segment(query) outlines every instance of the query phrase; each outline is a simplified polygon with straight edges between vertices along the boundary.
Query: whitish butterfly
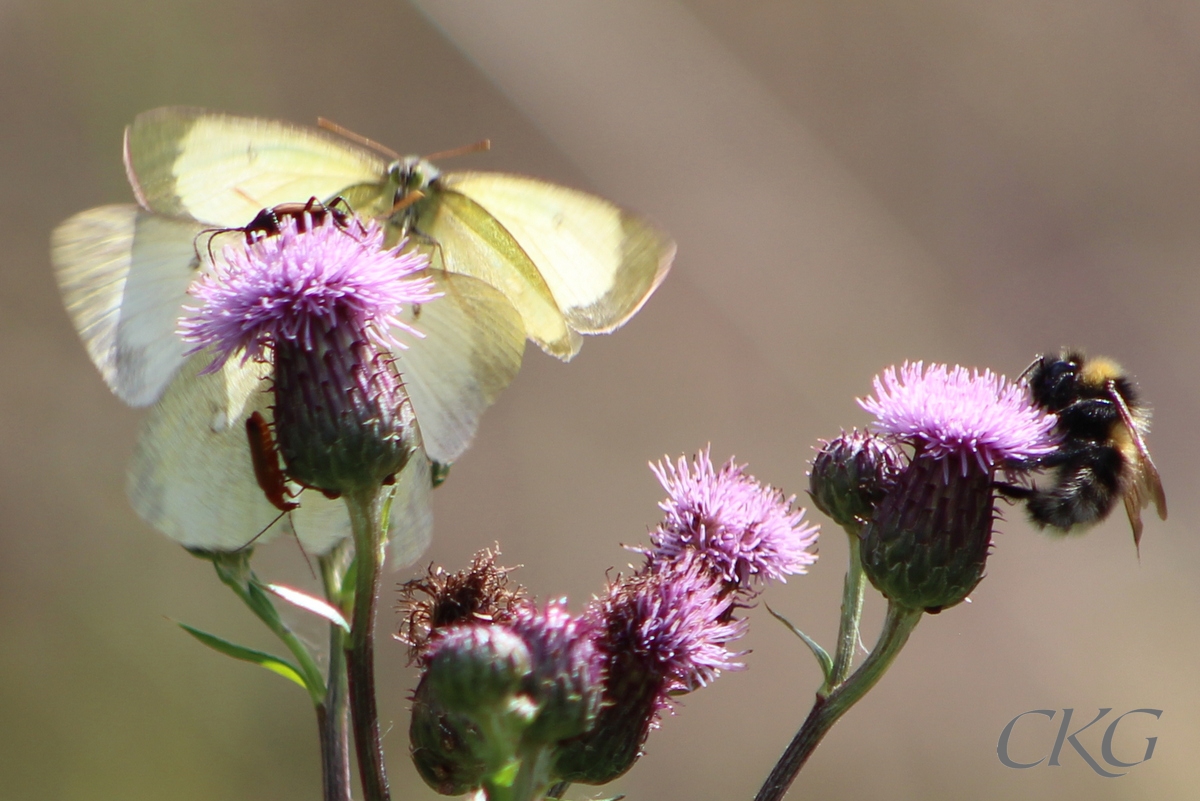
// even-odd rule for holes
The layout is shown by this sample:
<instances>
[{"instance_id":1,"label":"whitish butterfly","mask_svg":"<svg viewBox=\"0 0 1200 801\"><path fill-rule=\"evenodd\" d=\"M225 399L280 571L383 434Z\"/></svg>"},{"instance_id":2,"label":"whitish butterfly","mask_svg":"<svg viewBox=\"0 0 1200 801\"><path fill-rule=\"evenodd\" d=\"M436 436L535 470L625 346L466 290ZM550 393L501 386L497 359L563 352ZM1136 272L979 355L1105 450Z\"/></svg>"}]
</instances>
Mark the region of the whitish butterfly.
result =
<instances>
[{"instance_id":1,"label":"whitish butterfly","mask_svg":"<svg viewBox=\"0 0 1200 801\"><path fill-rule=\"evenodd\" d=\"M666 275L675 245L652 225L601 198L524 176L474 172L442 173L425 159L397 154L346 132L170 106L139 115L125 133L125 163L139 205L104 206L76 214L54 232L51 255L67 309L91 356L114 393L132 405L155 405L143 431L131 470L130 491L136 510L149 522L189 547L230 551L277 513L256 481L244 422L256 411L269 420L269 396L261 391L271 366L232 360L216 373L199 375L208 357L202 353L185 360L186 345L174 334L192 280L222 257L218 248L196 246L206 231L210 236L265 227L262 215L316 202L331 210L338 201L359 214L387 221L394 241L404 237L430 255L442 299L406 314L427 336L397 355L429 458L413 458L398 478L391 518L400 561L415 559L429 539L430 460L449 465L467 448L484 410L518 372L526 336L564 361L578 352L581 334L612 332L636 312ZM319 554L347 533L342 504L308 493L291 517L306 549Z\"/></svg>"}]
</instances>

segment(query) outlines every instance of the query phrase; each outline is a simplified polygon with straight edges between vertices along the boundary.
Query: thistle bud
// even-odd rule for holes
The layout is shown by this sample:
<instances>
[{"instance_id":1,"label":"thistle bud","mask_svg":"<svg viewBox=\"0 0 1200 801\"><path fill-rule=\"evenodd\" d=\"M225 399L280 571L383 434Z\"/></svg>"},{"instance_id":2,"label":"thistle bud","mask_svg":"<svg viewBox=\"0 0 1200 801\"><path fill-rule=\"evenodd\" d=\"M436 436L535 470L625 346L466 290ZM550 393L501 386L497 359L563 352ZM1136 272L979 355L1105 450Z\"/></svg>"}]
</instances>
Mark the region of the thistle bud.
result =
<instances>
[{"instance_id":1,"label":"thistle bud","mask_svg":"<svg viewBox=\"0 0 1200 801\"><path fill-rule=\"evenodd\" d=\"M513 696L522 690L523 684L533 670L531 652L521 637L504 627L477 624L457 626L447 630L433 643L424 680L428 685L429 695L442 709L470 716L489 715L507 708Z\"/></svg>"},{"instance_id":2,"label":"thistle bud","mask_svg":"<svg viewBox=\"0 0 1200 801\"><path fill-rule=\"evenodd\" d=\"M591 638L593 629L588 621L571 616L565 607L565 600L549 604L542 610L529 606L518 611L511 626L527 645L532 655L533 669L528 682L529 694L538 703L539 711L526 736L527 740L548 744L584 733L593 722L600 708L603 670Z\"/></svg>"},{"instance_id":3,"label":"thistle bud","mask_svg":"<svg viewBox=\"0 0 1200 801\"><path fill-rule=\"evenodd\" d=\"M532 669L531 653L522 639L504 626L473 624L448 627L429 644L425 671L413 699L410 744L413 761L424 780L441 794L457 795L480 786L489 778L510 765L524 734L539 710L536 702L525 692Z\"/></svg>"},{"instance_id":4,"label":"thistle bud","mask_svg":"<svg viewBox=\"0 0 1200 801\"><path fill-rule=\"evenodd\" d=\"M849 531L857 533L866 521L870 519L877 505L884 497L903 465L903 457L899 450L887 440L865 431L861 432L855 429L823 444L811 464L809 494L817 508Z\"/></svg>"},{"instance_id":5,"label":"thistle bud","mask_svg":"<svg viewBox=\"0 0 1200 801\"><path fill-rule=\"evenodd\" d=\"M479 726L467 716L448 712L431 697L428 681L423 677L413 695L409 737L411 756L418 773L431 788L442 795L461 795L479 786L488 772L486 740Z\"/></svg>"}]
</instances>

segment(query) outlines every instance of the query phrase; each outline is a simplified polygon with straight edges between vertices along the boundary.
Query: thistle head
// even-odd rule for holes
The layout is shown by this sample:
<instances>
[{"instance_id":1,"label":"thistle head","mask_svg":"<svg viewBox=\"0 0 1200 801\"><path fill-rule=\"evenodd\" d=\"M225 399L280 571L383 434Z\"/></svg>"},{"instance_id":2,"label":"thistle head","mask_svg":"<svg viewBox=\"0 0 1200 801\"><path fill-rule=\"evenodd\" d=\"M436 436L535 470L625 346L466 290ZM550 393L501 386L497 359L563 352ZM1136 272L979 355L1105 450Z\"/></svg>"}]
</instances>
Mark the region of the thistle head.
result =
<instances>
[{"instance_id":1,"label":"thistle head","mask_svg":"<svg viewBox=\"0 0 1200 801\"><path fill-rule=\"evenodd\" d=\"M304 225L289 216L281 222L279 233L224 252L224 261L199 278L190 291L198 302L180 322L179 331L195 352L209 347L215 356L207 371L215 371L233 356L273 362L276 436L290 478L335 496L384 483L403 467L419 439L412 411L390 351L402 346L392 331L419 334L396 317L404 304L426 303L438 297L428 279L414 276L428 265L425 255L402 252L404 242L392 249L382 249L383 231L376 223L345 227L329 216L322 225Z\"/></svg>"},{"instance_id":2,"label":"thistle head","mask_svg":"<svg viewBox=\"0 0 1200 801\"><path fill-rule=\"evenodd\" d=\"M897 447L887 438L854 429L822 444L813 460L809 475L810 483L809 495L818 509L856 536L893 483L906 461Z\"/></svg>"},{"instance_id":3,"label":"thistle head","mask_svg":"<svg viewBox=\"0 0 1200 801\"><path fill-rule=\"evenodd\" d=\"M873 585L892 601L910 608L934 612L961 603L982 578L991 544L994 515L994 476L998 470L1013 469L1052 452L1058 444L1054 434L1055 418L1034 404L1023 388L994 373L907 363L898 372L894 366L875 379L875 396L858 402L876 417L872 430L912 448L912 457L876 506L862 533L861 562Z\"/></svg>"},{"instance_id":4,"label":"thistle head","mask_svg":"<svg viewBox=\"0 0 1200 801\"><path fill-rule=\"evenodd\" d=\"M786 576L804 573L816 559L817 525L804 522L804 508L794 508L795 495L786 497L780 490L761 484L732 458L719 469L714 468L707 448L696 456L690 466L682 456L673 464L668 458L650 467L669 496L660 505L665 518L650 535L654 548L646 552L653 559L673 560L693 557L705 564L728 585L751 593L751 584L774 580L786 581Z\"/></svg>"}]
</instances>

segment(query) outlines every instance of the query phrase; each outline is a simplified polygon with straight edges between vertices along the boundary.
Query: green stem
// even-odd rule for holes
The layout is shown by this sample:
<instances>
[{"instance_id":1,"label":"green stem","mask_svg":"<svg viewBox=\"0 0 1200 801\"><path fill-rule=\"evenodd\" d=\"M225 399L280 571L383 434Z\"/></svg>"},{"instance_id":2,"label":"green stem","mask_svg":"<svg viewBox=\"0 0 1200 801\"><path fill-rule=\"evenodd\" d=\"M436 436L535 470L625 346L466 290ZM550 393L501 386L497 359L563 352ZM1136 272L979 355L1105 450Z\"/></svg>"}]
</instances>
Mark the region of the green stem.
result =
<instances>
[{"instance_id":1,"label":"green stem","mask_svg":"<svg viewBox=\"0 0 1200 801\"><path fill-rule=\"evenodd\" d=\"M383 517L387 496L378 488L345 495L351 519L356 555L356 575L351 630L345 651L347 666L349 699L361 780L365 801L391 801L381 743L375 695L373 637L377 596L379 588L385 543Z\"/></svg>"},{"instance_id":2,"label":"green stem","mask_svg":"<svg viewBox=\"0 0 1200 801\"><path fill-rule=\"evenodd\" d=\"M325 703L318 710L321 748L324 801L351 801L350 783L349 728L347 698L347 675L344 648L345 635L341 627L330 623L329 662ZM329 554L319 559L326 599L345 614L342 583L348 563L348 545L344 540Z\"/></svg>"},{"instance_id":3,"label":"green stem","mask_svg":"<svg viewBox=\"0 0 1200 801\"><path fill-rule=\"evenodd\" d=\"M825 696L818 695L810 713L756 796L755 801L780 801L809 757L836 722L879 681L899 653L922 616L923 611L906 608L890 602L880 637L873 650L855 673Z\"/></svg>"},{"instance_id":4,"label":"green stem","mask_svg":"<svg viewBox=\"0 0 1200 801\"><path fill-rule=\"evenodd\" d=\"M866 581L860 558L860 540L857 532L847 529L849 535L849 562L844 584L838 642L833 665L829 678L819 692L819 696L828 696L831 691L845 681L850 672L859 641L860 624L864 600Z\"/></svg>"},{"instance_id":5,"label":"green stem","mask_svg":"<svg viewBox=\"0 0 1200 801\"><path fill-rule=\"evenodd\" d=\"M540 747L534 752L523 754L521 766L513 786L513 801L537 801L542 797L543 791L547 789L551 758L552 754L550 748Z\"/></svg>"},{"instance_id":6,"label":"green stem","mask_svg":"<svg viewBox=\"0 0 1200 801\"><path fill-rule=\"evenodd\" d=\"M544 797L544 791L550 786L549 773L553 753L550 748L539 745L530 750L522 749L505 764L505 760L496 760L497 764L509 769L499 770L484 780L483 786L487 801L538 801Z\"/></svg>"},{"instance_id":7,"label":"green stem","mask_svg":"<svg viewBox=\"0 0 1200 801\"><path fill-rule=\"evenodd\" d=\"M220 578L285 645L296 659L315 707L320 708L324 702L326 690L323 676L317 662L307 648L282 620L268 597L258 586L257 577L249 570L244 561L234 566L214 557L213 563Z\"/></svg>"}]
</instances>

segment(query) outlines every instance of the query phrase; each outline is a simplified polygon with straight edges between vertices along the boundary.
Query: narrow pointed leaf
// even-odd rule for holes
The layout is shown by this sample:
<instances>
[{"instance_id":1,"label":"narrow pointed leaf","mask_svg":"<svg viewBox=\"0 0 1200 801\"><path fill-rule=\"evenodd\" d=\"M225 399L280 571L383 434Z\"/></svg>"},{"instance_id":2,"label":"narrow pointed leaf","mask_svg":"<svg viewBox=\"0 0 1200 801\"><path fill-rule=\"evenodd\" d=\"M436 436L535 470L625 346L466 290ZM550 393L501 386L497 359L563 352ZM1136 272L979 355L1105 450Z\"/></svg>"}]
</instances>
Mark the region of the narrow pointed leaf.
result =
<instances>
[{"instance_id":1,"label":"narrow pointed leaf","mask_svg":"<svg viewBox=\"0 0 1200 801\"><path fill-rule=\"evenodd\" d=\"M263 589L261 584L256 577L252 576L246 588L246 602L256 614L274 630L284 627L283 623L269 596Z\"/></svg>"},{"instance_id":2,"label":"narrow pointed leaf","mask_svg":"<svg viewBox=\"0 0 1200 801\"><path fill-rule=\"evenodd\" d=\"M295 589L282 585L271 584L265 585L267 590L291 604L321 617L338 626L348 633L350 632L350 626L340 611L324 600Z\"/></svg>"},{"instance_id":3,"label":"narrow pointed leaf","mask_svg":"<svg viewBox=\"0 0 1200 801\"><path fill-rule=\"evenodd\" d=\"M817 642L807 635L785 618L771 609L768 604L767 611L807 645L816 658L822 670L826 684L832 675L833 661L829 655Z\"/></svg>"},{"instance_id":4,"label":"narrow pointed leaf","mask_svg":"<svg viewBox=\"0 0 1200 801\"><path fill-rule=\"evenodd\" d=\"M235 644L181 622L177 622L178 625L202 643L219 652L236 659L253 663L292 681L305 689L309 689L299 670L290 663L270 654Z\"/></svg>"}]
</instances>

